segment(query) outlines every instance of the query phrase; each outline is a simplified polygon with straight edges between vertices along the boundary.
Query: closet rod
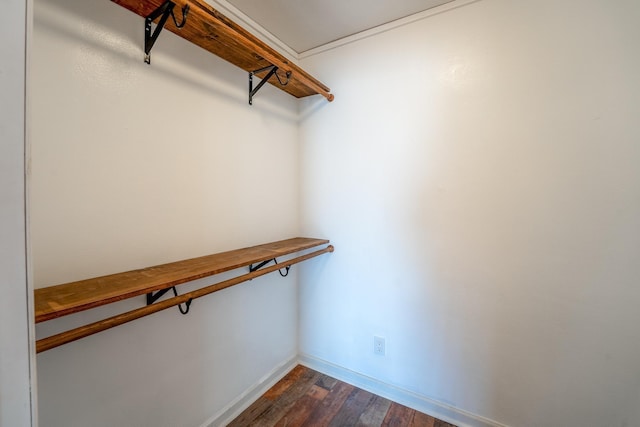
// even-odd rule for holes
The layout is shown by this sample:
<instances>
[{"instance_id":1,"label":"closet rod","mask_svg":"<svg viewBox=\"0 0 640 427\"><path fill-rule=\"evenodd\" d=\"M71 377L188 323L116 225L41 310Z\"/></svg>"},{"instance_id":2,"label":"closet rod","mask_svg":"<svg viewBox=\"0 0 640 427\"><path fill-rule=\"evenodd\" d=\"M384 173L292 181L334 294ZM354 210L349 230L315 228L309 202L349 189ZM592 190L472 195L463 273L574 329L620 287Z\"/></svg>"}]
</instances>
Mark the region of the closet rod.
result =
<instances>
[{"instance_id":1,"label":"closet rod","mask_svg":"<svg viewBox=\"0 0 640 427\"><path fill-rule=\"evenodd\" d=\"M190 299L195 299L258 277L329 252L333 252L334 247L330 245L325 248L258 270L233 278L175 297L114 316L109 318L41 339L36 341L36 351L39 353L88 336L123 324L154 313L186 302Z\"/></svg>"}]
</instances>

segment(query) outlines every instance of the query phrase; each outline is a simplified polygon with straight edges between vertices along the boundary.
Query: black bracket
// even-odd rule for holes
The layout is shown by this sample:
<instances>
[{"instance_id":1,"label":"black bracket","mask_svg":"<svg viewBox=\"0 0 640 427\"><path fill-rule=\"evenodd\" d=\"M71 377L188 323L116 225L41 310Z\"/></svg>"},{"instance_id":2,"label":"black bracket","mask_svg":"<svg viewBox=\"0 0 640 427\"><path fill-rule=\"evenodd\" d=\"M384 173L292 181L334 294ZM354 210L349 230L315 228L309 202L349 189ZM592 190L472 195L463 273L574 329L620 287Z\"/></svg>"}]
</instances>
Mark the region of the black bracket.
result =
<instances>
[{"instance_id":1,"label":"black bracket","mask_svg":"<svg viewBox=\"0 0 640 427\"><path fill-rule=\"evenodd\" d=\"M150 53L152 48L160 34L169 16L171 16L177 29L181 29L186 23L188 13L190 8L188 4L182 8L182 22L178 23L173 11L175 5L172 1L168 0L156 9L149 15L145 19L145 57L144 59L147 64L150 64ZM154 31L152 33L152 22L156 19L161 16L161 17Z\"/></svg>"},{"instance_id":2,"label":"black bracket","mask_svg":"<svg viewBox=\"0 0 640 427\"><path fill-rule=\"evenodd\" d=\"M291 71L287 71L285 75L286 77L286 81L283 81L277 73L278 67L274 65L271 65L254 71L249 72L249 104L252 105L253 97L272 76L275 75L279 83L283 86L285 86L289 83L291 75ZM253 76L256 74L266 71L266 70L270 70L255 88L253 88Z\"/></svg>"},{"instance_id":3,"label":"black bracket","mask_svg":"<svg viewBox=\"0 0 640 427\"><path fill-rule=\"evenodd\" d=\"M278 259L274 258L262 262L256 265L250 264L249 267L249 271L251 272L255 272L269 263L273 261L276 264L278 264L277 260ZM285 269L285 273L282 273L282 269L278 269L280 276L285 277L289 274L290 266L286 266Z\"/></svg>"},{"instance_id":4,"label":"black bracket","mask_svg":"<svg viewBox=\"0 0 640 427\"><path fill-rule=\"evenodd\" d=\"M178 295L175 285L174 287L167 288L156 292L155 294L152 292L146 294L147 305L151 305L159 299L164 295L170 290L173 290L174 296L177 297ZM177 305L180 311L184 316L189 312L190 306L193 300L189 299L185 304L185 309L183 309L181 304Z\"/></svg>"}]
</instances>

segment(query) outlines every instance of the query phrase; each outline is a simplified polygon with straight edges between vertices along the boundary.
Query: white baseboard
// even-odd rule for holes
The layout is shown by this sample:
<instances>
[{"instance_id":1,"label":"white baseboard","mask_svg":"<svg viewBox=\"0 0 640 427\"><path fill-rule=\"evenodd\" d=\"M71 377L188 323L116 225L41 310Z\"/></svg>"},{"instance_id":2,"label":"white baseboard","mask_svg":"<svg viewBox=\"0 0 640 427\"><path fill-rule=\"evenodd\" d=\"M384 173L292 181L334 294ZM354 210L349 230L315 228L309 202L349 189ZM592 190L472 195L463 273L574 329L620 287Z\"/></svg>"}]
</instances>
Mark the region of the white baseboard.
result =
<instances>
[{"instance_id":1,"label":"white baseboard","mask_svg":"<svg viewBox=\"0 0 640 427\"><path fill-rule=\"evenodd\" d=\"M461 427L509 427L503 424L463 410L398 387L387 384L372 378L306 354L299 354L299 363L307 367L380 396Z\"/></svg>"},{"instance_id":2,"label":"white baseboard","mask_svg":"<svg viewBox=\"0 0 640 427\"><path fill-rule=\"evenodd\" d=\"M393 401L461 427L509 427L506 425L498 422L446 404L418 394L380 381L376 379L314 357L306 354L302 354L293 357L275 368L261 379L204 423L200 427L221 427L226 425L239 415L263 394L279 381L298 364L300 364L332 377Z\"/></svg>"},{"instance_id":3,"label":"white baseboard","mask_svg":"<svg viewBox=\"0 0 640 427\"><path fill-rule=\"evenodd\" d=\"M279 381L298 364L298 357L295 356L275 368L256 383L239 396L204 423L201 427L220 427L228 424L239 415L263 394Z\"/></svg>"}]
</instances>

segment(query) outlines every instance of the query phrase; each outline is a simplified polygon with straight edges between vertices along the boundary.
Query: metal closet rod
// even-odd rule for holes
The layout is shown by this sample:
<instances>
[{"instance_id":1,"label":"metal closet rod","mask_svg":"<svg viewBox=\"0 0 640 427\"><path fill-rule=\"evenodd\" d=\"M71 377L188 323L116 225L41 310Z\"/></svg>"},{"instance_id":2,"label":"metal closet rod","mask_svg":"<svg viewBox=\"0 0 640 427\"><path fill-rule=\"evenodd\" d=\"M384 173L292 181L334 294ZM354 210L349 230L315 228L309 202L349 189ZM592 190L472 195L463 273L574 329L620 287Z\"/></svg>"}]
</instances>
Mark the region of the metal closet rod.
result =
<instances>
[{"instance_id":1,"label":"metal closet rod","mask_svg":"<svg viewBox=\"0 0 640 427\"><path fill-rule=\"evenodd\" d=\"M334 247L330 245L325 248L258 270L233 278L159 302L80 327L38 340L36 344L36 351L39 353L126 323L186 302L241 283L312 258L327 253L334 251Z\"/></svg>"}]
</instances>

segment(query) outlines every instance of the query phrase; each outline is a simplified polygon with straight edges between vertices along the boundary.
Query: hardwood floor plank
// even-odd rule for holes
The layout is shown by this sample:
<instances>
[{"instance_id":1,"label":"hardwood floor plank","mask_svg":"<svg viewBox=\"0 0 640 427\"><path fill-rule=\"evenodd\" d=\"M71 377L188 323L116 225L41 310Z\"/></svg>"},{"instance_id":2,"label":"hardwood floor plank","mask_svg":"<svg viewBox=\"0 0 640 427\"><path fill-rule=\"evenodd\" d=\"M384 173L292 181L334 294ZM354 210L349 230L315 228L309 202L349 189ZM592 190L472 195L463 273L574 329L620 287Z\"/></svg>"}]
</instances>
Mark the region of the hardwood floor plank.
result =
<instances>
[{"instance_id":1,"label":"hardwood floor plank","mask_svg":"<svg viewBox=\"0 0 640 427\"><path fill-rule=\"evenodd\" d=\"M358 421L364 411L375 397L372 393L361 389L355 388L348 397L338 412L328 425L334 427L354 426Z\"/></svg>"},{"instance_id":2,"label":"hardwood floor plank","mask_svg":"<svg viewBox=\"0 0 640 427\"><path fill-rule=\"evenodd\" d=\"M244 411L226 427L244 427L250 424L273 406L273 402L277 399L288 389L299 380L306 371L304 367L298 365L277 383L255 402Z\"/></svg>"},{"instance_id":3,"label":"hardwood floor plank","mask_svg":"<svg viewBox=\"0 0 640 427\"><path fill-rule=\"evenodd\" d=\"M287 413L274 425L277 427L302 427L307 419L313 411L327 395L329 391L316 385L313 385L304 396L297 400Z\"/></svg>"},{"instance_id":4,"label":"hardwood floor plank","mask_svg":"<svg viewBox=\"0 0 640 427\"><path fill-rule=\"evenodd\" d=\"M426 414L416 411L413 418L410 423L409 427L435 427L435 423L436 419Z\"/></svg>"},{"instance_id":5,"label":"hardwood floor plank","mask_svg":"<svg viewBox=\"0 0 640 427\"><path fill-rule=\"evenodd\" d=\"M455 427L454 425L439 419L436 419L434 423L434 427Z\"/></svg>"},{"instance_id":6,"label":"hardwood floor plank","mask_svg":"<svg viewBox=\"0 0 640 427\"><path fill-rule=\"evenodd\" d=\"M283 414L287 413L292 406L312 387L319 378L321 374L313 370L305 369L300 376L298 380L279 395L277 399L273 401L273 405L261 414L249 425L253 427L272 427L279 421Z\"/></svg>"},{"instance_id":7,"label":"hardwood floor plank","mask_svg":"<svg viewBox=\"0 0 640 427\"><path fill-rule=\"evenodd\" d=\"M300 365L298 365L263 395L264 397L270 400L274 400L284 393L285 391L298 381L303 374L307 372L307 368Z\"/></svg>"},{"instance_id":8,"label":"hardwood floor plank","mask_svg":"<svg viewBox=\"0 0 640 427\"><path fill-rule=\"evenodd\" d=\"M415 414L415 410L412 409L394 402L392 402L385 418L381 426L388 427L405 427L409 425Z\"/></svg>"},{"instance_id":9,"label":"hardwood floor plank","mask_svg":"<svg viewBox=\"0 0 640 427\"><path fill-rule=\"evenodd\" d=\"M273 403L273 400L265 398L266 397L262 396L260 398L245 410L237 417L231 422L226 427L243 427L248 425L254 420L271 407Z\"/></svg>"},{"instance_id":10,"label":"hardwood floor plank","mask_svg":"<svg viewBox=\"0 0 640 427\"><path fill-rule=\"evenodd\" d=\"M338 381L337 379L330 377L326 375L322 374L320 378L316 383L316 385L317 385L328 390L331 390L335 385Z\"/></svg>"},{"instance_id":11,"label":"hardwood floor plank","mask_svg":"<svg viewBox=\"0 0 640 427\"><path fill-rule=\"evenodd\" d=\"M299 365L298 365L255 402L244 411L235 419L230 423L229 423L227 427L243 427L247 426L266 411L272 407L274 401L278 398L288 389L299 380L302 375L307 369Z\"/></svg>"},{"instance_id":12,"label":"hardwood floor plank","mask_svg":"<svg viewBox=\"0 0 640 427\"><path fill-rule=\"evenodd\" d=\"M306 395L318 401L322 401L328 395L329 391L329 390L326 389L314 384L309 390Z\"/></svg>"},{"instance_id":13,"label":"hardwood floor plank","mask_svg":"<svg viewBox=\"0 0 640 427\"><path fill-rule=\"evenodd\" d=\"M327 426L338 412L348 397L356 387L342 382L337 382L331 389L319 406L315 408L315 409L306 420L306 425L311 426Z\"/></svg>"},{"instance_id":14,"label":"hardwood floor plank","mask_svg":"<svg viewBox=\"0 0 640 427\"><path fill-rule=\"evenodd\" d=\"M265 393L263 396L270 400L275 400L279 397L290 387L297 382L300 378L307 370L304 366L298 365L293 369Z\"/></svg>"},{"instance_id":15,"label":"hardwood floor plank","mask_svg":"<svg viewBox=\"0 0 640 427\"><path fill-rule=\"evenodd\" d=\"M355 427L377 427L381 426L389 409L392 402L389 400L376 395L369 405L361 415Z\"/></svg>"}]
</instances>

